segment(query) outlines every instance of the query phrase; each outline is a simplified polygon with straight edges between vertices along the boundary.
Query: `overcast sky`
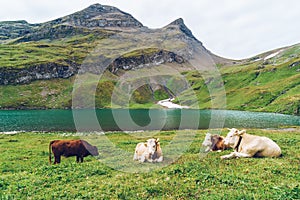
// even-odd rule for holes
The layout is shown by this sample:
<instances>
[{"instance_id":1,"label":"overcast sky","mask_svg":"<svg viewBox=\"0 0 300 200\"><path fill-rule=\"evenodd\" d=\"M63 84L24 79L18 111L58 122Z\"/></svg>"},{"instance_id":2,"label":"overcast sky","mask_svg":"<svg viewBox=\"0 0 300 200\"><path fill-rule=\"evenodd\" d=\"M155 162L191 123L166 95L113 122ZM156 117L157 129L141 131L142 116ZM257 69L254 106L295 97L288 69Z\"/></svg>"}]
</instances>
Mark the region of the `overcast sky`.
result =
<instances>
[{"instance_id":1,"label":"overcast sky","mask_svg":"<svg viewBox=\"0 0 300 200\"><path fill-rule=\"evenodd\" d=\"M170 23L180 17L184 19L186 25L190 28L193 33L204 45L207 49L216 54L228 58L247 58L269 50L294 44L300 43L300 0L205 0L52 0L48 1L38 0L0 0L0 21L24 19L31 23L37 23L49 21L75 12L83 9L92 4L97 3L115 6L122 10L131 14L145 26L152 28L160 28Z\"/></svg>"}]
</instances>

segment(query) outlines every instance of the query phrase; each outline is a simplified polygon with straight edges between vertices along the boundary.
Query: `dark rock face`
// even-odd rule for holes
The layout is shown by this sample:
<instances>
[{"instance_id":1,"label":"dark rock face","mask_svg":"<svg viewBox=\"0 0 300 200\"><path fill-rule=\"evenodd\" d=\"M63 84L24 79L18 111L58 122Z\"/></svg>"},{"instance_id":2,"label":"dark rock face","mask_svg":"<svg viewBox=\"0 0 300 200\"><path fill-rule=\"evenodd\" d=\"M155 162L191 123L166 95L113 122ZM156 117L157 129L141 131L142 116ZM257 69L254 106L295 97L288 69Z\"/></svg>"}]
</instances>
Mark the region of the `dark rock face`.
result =
<instances>
[{"instance_id":1,"label":"dark rock face","mask_svg":"<svg viewBox=\"0 0 300 200\"><path fill-rule=\"evenodd\" d=\"M290 68L292 68L300 65L300 61L297 61L289 65Z\"/></svg>"},{"instance_id":2,"label":"dark rock face","mask_svg":"<svg viewBox=\"0 0 300 200\"><path fill-rule=\"evenodd\" d=\"M47 63L43 64L38 64L38 65L23 69L14 69L0 68L0 85L9 85L24 84L29 83L35 80L41 80L57 78L68 78L72 76L77 73L78 69L77 67L72 64L65 65L63 64L50 63Z\"/></svg>"},{"instance_id":3,"label":"dark rock face","mask_svg":"<svg viewBox=\"0 0 300 200\"><path fill-rule=\"evenodd\" d=\"M0 40L13 39L33 32L33 28L37 26L38 25L32 24L30 24L23 20L19 21L12 21L0 22Z\"/></svg>"},{"instance_id":4,"label":"dark rock face","mask_svg":"<svg viewBox=\"0 0 300 200\"><path fill-rule=\"evenodd\" d=\"M176 63L180 64L184 62L184 58L172 52L167 51L163 50L159 50L159 51L151 53L152 54L143 54L138 56L124 57L117 58L110 66L109 69L112 73L116 73L119 69L125 70L129 70L147 67L157 66L158 65L166 63Z\"/></svg>"},{"instance_id":5,"label":"dark rock face","mask_svg":"<svg viewBox=\"0 0 300 200\"><path fill-rule=\"evenodd\" d=\"M56 63L48 63L40 64L26 68L19 69L5 68L0 68L0 85L7 85L26 84L36 80L44 80L58 78L68 78L78 73L83 73L88 72L96 74L103 73L99 67L102 63L97 64L94 61L89 68L89 66L85 66L84 71L79 72L80 68L79 64L71 63L60 64ZM180 64L185 62L184 58L172 52L167 51L163 50L159 50L149 54L143 54L138 56L124 57L120 57L114 60L112 64L110 64L108 70L113 73L117 73L120 69L123 70L132 70L147 67L151 67L166 63L176 63Z\"/></svg>"},{"instance_id":6,"label":"dark rock face","mask_svg":"<svg viewBox=\"0 0 300 200\"><path fill-rule=\"evenodd\" d=\"M183 19L181 18L180 18L176 20L171 23L167 26L165 27L167 28L171 28L174 26L180 27L178 28L189 37L194 39L197 40L194 36L191 31L184 23Z\"/></svg>"}]
</instances>

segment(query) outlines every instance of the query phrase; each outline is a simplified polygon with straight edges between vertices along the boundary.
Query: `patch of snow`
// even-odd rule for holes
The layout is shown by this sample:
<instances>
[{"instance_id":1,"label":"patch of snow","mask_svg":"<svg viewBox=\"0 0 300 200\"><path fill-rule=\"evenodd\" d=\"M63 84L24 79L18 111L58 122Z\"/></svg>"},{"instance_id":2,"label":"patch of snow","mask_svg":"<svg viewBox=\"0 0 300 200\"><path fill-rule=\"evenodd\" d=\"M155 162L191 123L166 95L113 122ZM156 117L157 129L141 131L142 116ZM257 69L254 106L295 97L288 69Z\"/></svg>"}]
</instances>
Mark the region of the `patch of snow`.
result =
<instances>
[{"instance_id":1,"label":"patch of snow","mask_svg":"<svg viewBox=\"0 0 300 200\"><path fill-rule=\"evenodd\" d=\"M0 134L13 135L21 133L24 133L26 131L9 131L7 132L0 132Z\"/></svg>"},{"instance_id":2,"label":"patch of snow","mask_svg":"<svg viewBox=\"0 0 300 200\"><path fill-rule=\"evenodd\" d=\"M168 99L167 99L159 101L158 102L157 104L167 108L174 109L179 109L190 108L187 106L183 106L176 104L172 102L174 99L175 98L170 98Z\"/></svg>"},{"instance_id":3,"label":"patch of snow","mask_svg":"<svg viewBox=\"0 0 300 200\"><path fill-rule=\"evenodd\" d=\"M280 51L273 53L265 57L264 60L267 60L276 56L284 50L280 50Z\"/></svg>"}]
</instances>

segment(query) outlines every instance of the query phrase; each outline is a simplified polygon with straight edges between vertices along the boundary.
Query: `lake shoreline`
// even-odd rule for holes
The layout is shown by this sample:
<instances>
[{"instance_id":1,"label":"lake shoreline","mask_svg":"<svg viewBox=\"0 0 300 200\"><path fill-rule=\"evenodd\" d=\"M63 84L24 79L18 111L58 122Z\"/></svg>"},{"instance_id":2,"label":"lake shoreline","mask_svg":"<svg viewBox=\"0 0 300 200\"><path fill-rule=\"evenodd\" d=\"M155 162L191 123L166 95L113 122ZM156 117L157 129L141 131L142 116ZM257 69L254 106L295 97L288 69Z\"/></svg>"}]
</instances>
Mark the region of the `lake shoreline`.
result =
<instances>
[{"instance_id":1,"label":"lake shoreline","mask_svg":"<svg viewBox=\"0 0 300 200\"><path fill-rule=\"evenodd\" d=\"M216 129L189 129L173 130L175 129L169 130L147 130L127 131L121 131L123 130L117 131L97 131L87 132L81 131L83 132L69 131L14 131L0 132L0 135L15 135L27 133L42 134L56 133L59 134L66 136L77 136L96 135L117 134L121 133L132 134L141 133L152 132L156 132L177 131L216 131L227 130L227 126L222 128ZM298 127L294 127L274 128L247 128L245 129L257 130L268 131L289 132L300 132L300 126Z\"/></svg>"}]
</instances>

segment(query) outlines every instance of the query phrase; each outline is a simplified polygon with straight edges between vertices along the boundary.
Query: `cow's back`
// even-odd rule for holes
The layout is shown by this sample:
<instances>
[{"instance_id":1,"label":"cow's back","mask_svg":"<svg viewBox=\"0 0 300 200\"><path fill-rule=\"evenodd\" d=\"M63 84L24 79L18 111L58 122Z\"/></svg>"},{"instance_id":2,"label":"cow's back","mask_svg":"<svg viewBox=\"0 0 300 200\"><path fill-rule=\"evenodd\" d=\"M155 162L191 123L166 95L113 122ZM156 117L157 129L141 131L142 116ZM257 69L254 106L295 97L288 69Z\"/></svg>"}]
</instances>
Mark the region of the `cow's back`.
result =
<instances>
[{"instance_id":1,"label":"cow's back","mask_svg":"<svg viewBox=\"0 0 300 200\"><path fill-rule=\"evenodd\" d=\"M274 141L269 138L265 137L261 137L261 145L263 149L262 151L257 153L256 156L263 157L279 157L281 154L281 149Z\"/></svg>"},{"instance_id":2,"label":"cow's back","mask_svg":"<svg viewBox=\"0 0 300 200\"><path fill-rule=\"evenodd\" d=\"M141 156L146 150L147 152L147 149L145 145L145 143L141 142L142 143L138 143L136 147L135 152L138 156Z\"/></svg>"},{"instance_id":3,"label":"cow's back","mask_svg":"<svg viewBox=\"0 0 300 200\"><path fill-rule=\"evenodd\" d=\"M66 157L81 155L87 154L86 153L87 151L84 146L81 140L57 140L52 143L52 150L54 154L62 155Z\"/></svg>"},{"instance_id":4,"label":"cow's back","mask_svg":"<svg viewBox=\"0 0 300 200\"><path fill-rule=\"evenodd\" d=\"M251 149L255 151L256 151L255 157L279 157L281 154L281 150L280 148L274 141L267 137L261 136L252 135L248 134L244 134L242 137L243 139L241 145L240 145L242 149Z\"/></svg>"}]
</instances>

